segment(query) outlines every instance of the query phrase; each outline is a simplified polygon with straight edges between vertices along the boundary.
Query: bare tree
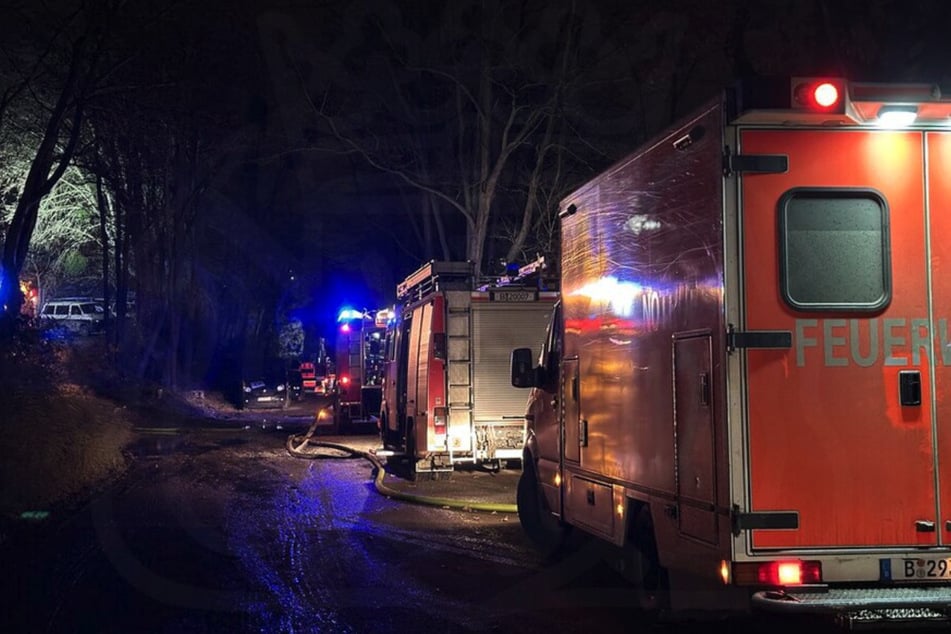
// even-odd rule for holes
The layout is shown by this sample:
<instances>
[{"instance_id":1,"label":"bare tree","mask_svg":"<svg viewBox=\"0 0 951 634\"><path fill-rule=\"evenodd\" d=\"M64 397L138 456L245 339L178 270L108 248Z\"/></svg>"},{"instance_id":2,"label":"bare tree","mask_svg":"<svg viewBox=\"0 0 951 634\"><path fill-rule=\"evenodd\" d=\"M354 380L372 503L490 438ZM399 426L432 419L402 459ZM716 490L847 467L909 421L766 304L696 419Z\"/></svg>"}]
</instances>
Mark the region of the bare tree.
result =
<instances>
[{"instance_id":1,"label":"bare tree","mask_svg":"<svg viewBox=\"0 0 951 634\"><path fill-rule=\"evenodd\" d=\"M256 266L278 277L290 267L265 261L263 229L250 218L255 214L273 217L274 204L265 202L270 192L244 186L256 169L248 131L242 119L246 88L255 69L251 62L244 68L235 60L242 34L222 31L210 36L201 26L201 17L235 21L236 15L211 7L187 6L155 23L147 38L140 35L136 61L119 79L128 89L113 94L110 102L91 113L92 151L86 162L101 180L101 191L114 221L114 263L117 304L121 312L135 283L135 328L119 339L124 367L134 376L177 388L202 379L221 341L245 337L250 327L273 328L273 314L281 292L274 280L256 273Z\"/></svg>"},{"instance_id":2,"label":"bare tree","mask_svg":"<svg viewBox=\"0 0 951 634\"><path fill-rule=\"evenodd\" d=\"M100 237L96 230L96 205L94 189L87 176L75 167L70 167L40 204L37 222L23 268L35 278L41 298L47 299L65 284L80 282L85 287L91 287L83 281L100 278L101 264L99 257ZM90 265L76 270L75 263L90 260Z\"/></svg>"},{"instance_id":3,"label":"bare tree","mask_svg":"<svg viewBox=\"0 0 951 634\"><path fill-rule=\"evenodd\" d=\"M49 104L45 103L38 84L28 83L31 95L38 98L35 106L36 119L42 132L4 237L0 276L0 321L8 333L14 323L23 299L19 290L18 278L28 253L42 199L47 196L65 172L80 140L85 110L98 79L108 30L116 9L109 2L89 6L80 4L76 10L61 18L64 28L55 30L49 41L52 48L63 44L61 59L67 70L56 82L54 68L46 67L44 77L49 77L53 98ZM55 55L50 55L51 62L59 61Z\"/></svg>"},{"instance_id":4,"label":"bare tree","mask_svg":"<svg viewBox=\"0 0 951 634\"><path fill-rule=\"evenodd\" d=\"M445 221L434 232L418 231L425 237L433 236L457 257L472 260L481 271L495 223L506 217L520 217L514 243L503 245L508 256L522 249L538 211L536 194L554 174L548 168L554 152L565 152L576 161L573 151L555 143L578 134L578 128L559 128L565 101L576 98L592 59L580 59L593 43L610 34L614 26L581 15L573 2L556 5L529 0L519 3L454 3L433 9L433 16L384 2L356 18L348 12L349 30L342 29L336 40L352 42L353 51L342 50L337 46L309 48L310 37L288 20L283 26L283 59L296 66L307 99L326 135L312 149L355 154L376 169L416 192L417 217ZM530 175L527 187L506 189L516 172ZM574 153L590 154L594 147L571 137Z\"/></svg>"}]
</instances>

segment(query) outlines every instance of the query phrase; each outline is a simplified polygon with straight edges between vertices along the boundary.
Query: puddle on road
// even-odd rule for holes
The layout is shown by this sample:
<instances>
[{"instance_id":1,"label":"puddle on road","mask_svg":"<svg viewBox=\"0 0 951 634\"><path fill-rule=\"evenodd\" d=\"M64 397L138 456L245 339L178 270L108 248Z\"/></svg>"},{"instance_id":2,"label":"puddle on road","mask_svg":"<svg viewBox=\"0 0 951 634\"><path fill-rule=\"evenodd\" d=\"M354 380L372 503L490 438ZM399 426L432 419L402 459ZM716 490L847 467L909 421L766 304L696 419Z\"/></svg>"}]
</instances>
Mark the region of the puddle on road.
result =
<instances>
[{"instance_id":1,"label":"puddle on road","mask_svg":"<svg viewBox=\"0 0 951 634\"><path fill-rule=\"evenodd\" d=\"M129 445L129 450L134 456L142 458L151 458L175 454L192 456L203 454L225 448L231 448L248 444L250 439L246 437L221 437L210 440L207 437L195 440L194 435L201 430L185 431L174 429L160 430L160 429L145 431L140 438Z\"/></svg>"},{"instance_id":2,"label":"puddle on road","mask_svg":"<svg viewBox=\"0 0 951 634\"><path fill-rule=\"evenodd\" d=\"M172 454L180 451L186 440L184 436L176 434L167 434L165 435L144 437L130 444L128 448L131 453L136 457L155 457Z\"/></svg>"}]
</instances>

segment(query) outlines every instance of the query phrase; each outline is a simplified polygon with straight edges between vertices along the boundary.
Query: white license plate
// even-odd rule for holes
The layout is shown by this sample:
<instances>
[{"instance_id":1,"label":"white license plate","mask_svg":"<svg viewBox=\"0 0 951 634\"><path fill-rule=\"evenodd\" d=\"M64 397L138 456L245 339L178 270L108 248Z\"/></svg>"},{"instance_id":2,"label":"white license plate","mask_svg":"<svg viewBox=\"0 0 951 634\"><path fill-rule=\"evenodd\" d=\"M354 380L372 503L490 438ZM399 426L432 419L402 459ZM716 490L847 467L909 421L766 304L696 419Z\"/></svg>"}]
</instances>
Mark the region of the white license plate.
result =
<instances>
[{"instance_id":1,"label":"white license plate","mask_svg":"<svg viewBox=\"0 0 951 634\"><path fill-rule=\"evenodd\" d=\"M270 402L275 401L278 399L276 397L268 396L264 396L262 397L258 397L257 400L259 402Z\"/></svg>"},{"instance_id":2,"label":"white license plate","mask_svg":"<svg viewBox=\"0 0 951 634\"><path fill-rule=\"evenodd\" d=\"M915 580L919 581L938 580L946 580L951 579L951 558L904 558L892 560L892 578L896 580Z\"/></svg>"},{"instance_id":3,"label":"white license plate","mask_svg":"<svg viewBox=\"0 0 951 634\"><path fill-rule=\"evenodd\" d=\"M534 291L493 291L491 297L493 301L502 302L529 302L537 300Z\"/></svg>"}]
</instances>

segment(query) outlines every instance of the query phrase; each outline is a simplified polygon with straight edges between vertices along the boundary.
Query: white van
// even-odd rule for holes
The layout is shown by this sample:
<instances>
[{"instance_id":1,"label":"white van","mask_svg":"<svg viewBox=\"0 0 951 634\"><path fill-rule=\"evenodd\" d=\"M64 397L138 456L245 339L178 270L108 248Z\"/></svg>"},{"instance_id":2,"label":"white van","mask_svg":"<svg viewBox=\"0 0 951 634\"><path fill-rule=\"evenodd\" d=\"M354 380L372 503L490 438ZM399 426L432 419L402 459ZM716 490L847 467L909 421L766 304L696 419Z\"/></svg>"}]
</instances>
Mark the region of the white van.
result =
<instances>
[{"instance_id":1,"label":"white van","mask_svg":"<svg viewBox=\"0 0 951 634\"><path fill-rule=\"evenodd\" d=\"M40 314L41 319L45 325L55 325L64 327L73 332L85 335L96 333L103 330L105 313L102 305L90 299L75 298L77 299L59 299L50 301L45 304Z\"/></svg>"}]
</instances>

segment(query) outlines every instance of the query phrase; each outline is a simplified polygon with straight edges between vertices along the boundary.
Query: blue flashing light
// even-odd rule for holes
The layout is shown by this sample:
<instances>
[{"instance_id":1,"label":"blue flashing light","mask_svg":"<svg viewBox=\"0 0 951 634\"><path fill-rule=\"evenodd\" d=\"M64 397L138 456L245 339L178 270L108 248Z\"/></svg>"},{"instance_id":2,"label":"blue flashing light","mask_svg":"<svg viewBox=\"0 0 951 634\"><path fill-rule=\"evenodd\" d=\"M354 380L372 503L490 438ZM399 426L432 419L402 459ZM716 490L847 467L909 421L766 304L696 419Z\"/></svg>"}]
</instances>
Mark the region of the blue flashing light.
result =
<instances>
[{"instance_id":1,"label":"blue flashing light","mask_svg":"<svg viewBox=\"0 0 951 634\"><path fill-rule=\"evenodd\" d=\"M340 311L337 318L337 321L340 322L348 321L358 319L363 319L365 313L349 308L345 308Z\"/></svg>"}]
</instances>

